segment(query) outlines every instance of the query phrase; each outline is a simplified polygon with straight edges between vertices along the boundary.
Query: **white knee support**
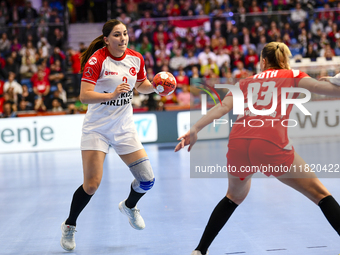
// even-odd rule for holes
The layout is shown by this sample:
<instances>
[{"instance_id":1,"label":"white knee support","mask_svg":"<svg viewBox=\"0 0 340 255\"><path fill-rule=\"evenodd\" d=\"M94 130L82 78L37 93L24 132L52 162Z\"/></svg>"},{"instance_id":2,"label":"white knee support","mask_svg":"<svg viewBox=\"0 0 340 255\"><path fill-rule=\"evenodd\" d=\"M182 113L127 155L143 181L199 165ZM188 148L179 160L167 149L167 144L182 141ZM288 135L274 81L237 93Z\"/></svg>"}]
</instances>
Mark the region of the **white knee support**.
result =
<instances>
[{"instance_id":1,"label":"white knee support","mask_svg":"<svg viewBox=\"0 0 340 255\"><path fill-rule=\"evenodd\" d=\"M132 183L132 186L135 191L139 193L144 193L151 189L153 187L155 180L152 168L149 160L148 157L144 157L134 162L128 166L135 179Z\"/></svg>"}]
</instances>

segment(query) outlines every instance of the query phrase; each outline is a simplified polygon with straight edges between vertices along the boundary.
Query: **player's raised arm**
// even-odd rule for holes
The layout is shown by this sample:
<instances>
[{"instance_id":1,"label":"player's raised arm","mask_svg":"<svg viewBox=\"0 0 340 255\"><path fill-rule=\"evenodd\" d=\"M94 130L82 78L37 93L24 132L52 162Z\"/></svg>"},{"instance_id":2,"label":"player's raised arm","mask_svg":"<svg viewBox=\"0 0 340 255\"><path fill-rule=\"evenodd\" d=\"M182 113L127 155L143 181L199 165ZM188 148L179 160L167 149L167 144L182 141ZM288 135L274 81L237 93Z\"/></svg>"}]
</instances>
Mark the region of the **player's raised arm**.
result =
<instances>
[{"instance_id":1,"label":"player's raised arm","mask_svg":"<svg viewBox=\"0 0 340 255\"><path fill-rule=\"evenodd\" d=\"M223 99L222 104L218 104L208 111L206 115L205 115L198 121L192 127L186 134L178 138L178 140L181 140L175 148L175 152L176 152L183 148L187 145L190 145L188 149L188 151L190 151L192 147L197 140L197 133L216 119L220 118L226 114L232 109L233 105L233 98L232 96L228 96Z\"/></svg>"},{"instance_id":2,"label":"player's raised arm","mask_svg":"<svg viewBox=\"0 0 340 255\"><path fill-rule=\"evenodd\" d=\"M304 78L299 81L298 86L307 89L311 92L324 95L338 97L340 96L340 76L339 74L334 77L321 77L319 81L309 77Z\"/></svg>"}]
</instances>

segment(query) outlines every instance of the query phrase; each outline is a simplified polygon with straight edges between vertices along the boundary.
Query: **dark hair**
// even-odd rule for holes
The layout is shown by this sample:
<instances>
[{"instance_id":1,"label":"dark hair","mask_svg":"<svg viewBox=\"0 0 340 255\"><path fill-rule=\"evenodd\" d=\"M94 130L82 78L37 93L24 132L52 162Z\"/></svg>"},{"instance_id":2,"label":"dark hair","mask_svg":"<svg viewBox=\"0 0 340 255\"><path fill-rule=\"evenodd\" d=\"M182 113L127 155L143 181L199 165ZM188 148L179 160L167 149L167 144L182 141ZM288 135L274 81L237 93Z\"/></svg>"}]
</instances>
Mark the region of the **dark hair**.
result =
<instances>
[{"instance_id":1,"label":"dark hair","mask_svg":"<svg viewBox=\"0 0 340 255\"><path fill-rule=\"evenodd\" d=\"M97 38L93 40L86 50L81 54L81 72L83 72L85 65L88 60L92 55L94 52L103 47L107 45L105 44L104 40L104 37L108 37L111 32L116 25L122 24L126 26L123 22L120 21L115 19L111 19L105 23L102 29L102 35L98 36Z\"/></svg>"},{"instance_id":2,"label":"dark hair","mask_svg":"<svg viewBox=\"0 0 340 255\"><path fill-rule=\"evenodd\" d=\"M266 45L263 49L261 54L263 59L265 59L268 61L268 65L273 68L278 69L290 69L289 60L290 55L291 57L291 53L287 45L281 42L271 42Z\"/></svg>"}]
</instances>

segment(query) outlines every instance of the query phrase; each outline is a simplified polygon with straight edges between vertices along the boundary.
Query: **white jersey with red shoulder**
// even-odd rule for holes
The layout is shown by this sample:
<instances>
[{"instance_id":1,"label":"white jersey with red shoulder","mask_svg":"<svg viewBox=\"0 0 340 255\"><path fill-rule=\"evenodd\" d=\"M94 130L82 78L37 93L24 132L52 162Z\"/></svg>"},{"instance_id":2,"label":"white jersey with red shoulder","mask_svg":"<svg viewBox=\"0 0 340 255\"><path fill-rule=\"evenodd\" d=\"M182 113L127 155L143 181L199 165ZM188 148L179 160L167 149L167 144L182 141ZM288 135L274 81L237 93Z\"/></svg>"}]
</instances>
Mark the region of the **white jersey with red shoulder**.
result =
<instances>
[{"instance_id":1,"label":"white jersey with red shoulder","mask_svg":"<svg viewBox=\"0 0 340 255\"><path fill-rule=\"evenodd\" d=\"M267 140L277 145L282 148L291 149L289 142L287 126L293 124L288 122L289 116L293 106L291 103L286 109L286 114L282 116L281 107L281 89L283 88L296 87L301 79L309 76L305 73L298 70L276 69L269 69L265 71L242 80L239 82L239 86L245 98L244 115L239 115L236 122L233 124L229 139L242 138L255 138ZM262 111L272 109L274 91L276 91L277 97L277 105L274 112L268 115L257 115L250 111L248 104L248 88L252 88L252 96L253 108ZM286 94L285 98L292 99L296 99L300 94L291 92ZM227 96L231 95L230 91Z\"/></svg>"},{"instance_id":2,"label":"white jersey with red shoulder","mask_svg":"<svg viewBox=\"0 0 340 255\"><path fill-rule=\"evenodd\" d=\"M131 90L126 93L121 93L117 99L105 102L93 104L89 104L83 125L83 132L95 131L104 135L114 131L115 134L126 133L136 128L135 127L132 116L133 112L131 101L133 96L133 89L136 82L143 82L146 78L146 74L144 60L141 54L130 49L126 49L125 53L119 58L113 56L105 46L95 52L86 63L82 77L82 81L95 85L94 91L101 93L109 93L114 92L118 85L122 83L129 83Z\"/></svg>"}]
</instances>

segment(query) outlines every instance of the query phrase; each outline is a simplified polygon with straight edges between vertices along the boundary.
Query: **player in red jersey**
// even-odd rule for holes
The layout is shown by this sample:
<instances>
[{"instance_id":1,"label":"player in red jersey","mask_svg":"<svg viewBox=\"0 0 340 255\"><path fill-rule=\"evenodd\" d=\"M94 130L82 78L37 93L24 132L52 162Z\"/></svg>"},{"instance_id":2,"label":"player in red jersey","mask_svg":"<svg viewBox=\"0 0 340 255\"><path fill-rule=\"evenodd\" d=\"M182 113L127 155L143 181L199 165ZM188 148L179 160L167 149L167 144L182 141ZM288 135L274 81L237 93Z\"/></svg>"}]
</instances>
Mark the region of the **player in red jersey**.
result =
<instances>
[{"instance_id":1,"label":"player in red jersey","mask_svg":"<svg viewBox=\"0 0 340 255\"><path fill-rule=\"evenodd\" d=\"M251 104L245 99L244 115L238 117L229 136L227 160L229 166L234 167L237 171L228 173L229 186L226 196L218 203L211 215L200 242L191 255L208 254L208 248L214 239L237 207L245 198L249 191L253 172L241 172L241 166L258 166L262 164L268 164L272 166L291 167L306 165L305 161L295 152L288 139L287 128L282 126L280 121L288 120L292 105L288 106L286 114L281 114L281 90L285 88L297 87L306 89L314 93L335 96L340 96L339 78L332 78L326 77L321 81L314 80L306 74L297 70L291 70L289 64L290 51L284 43L272 42L263 47L260 62L262 72L247 79L240 81L239 86L246 99L248 88L252 88L252 105L254 109L264 111L269 110L274 102L277 102L276 111L266 116L260 116L252 114L249 108ZM340 236L340 206L316 176L315 173L309 171L300 173L294 171L266 172L265 175L274 175L281 181L300 192L319 206L329 222ZM188 144L190 150L197 140L197 133L208 124L228 113L233 107L233 98L229 92L220 105L214 107L194 125L189 132L179 138L181 140L174 150L178 151ZM252 128L244 125L250 121L259 122L260 124L253 124L261 127ZM299 94L290 94L287 98L296 98ZM276 93L276 98L272 95L275 89ZM279 121L274 121L276 117Z\"/></svg>"},{"instance_id":2,"label":"player in red jersey","mask_svg":"<svg viewBox=\"0 0 340 255\"><path fill-rule=\"evenodd\" d=\"M139 200L153 185L155 180L152 168L147 155L138 137L132 114L132 105L133 87L141 93L147 94L155 92L152 84L147 80L143 56L139 53L127 48L129 38L126 26L118 20L109 20L104 25L102 30L103 34L95 39L81 57L81 67L83 74L81 83L80 100L89 105L83 124L81 144L84 179L83 183L74 193L68 218L61 225L62 232L61 247L68 251L73 250L76 246L74 237L76 225L76 220L100 185L103 173L103 163L111 145L128 167L135 178L131 185L131 190L127 199L119 203L119 210L128 217L130 225L136 229L144 229L145 223L136 206Z\"/></svg>"}]
</instances>

